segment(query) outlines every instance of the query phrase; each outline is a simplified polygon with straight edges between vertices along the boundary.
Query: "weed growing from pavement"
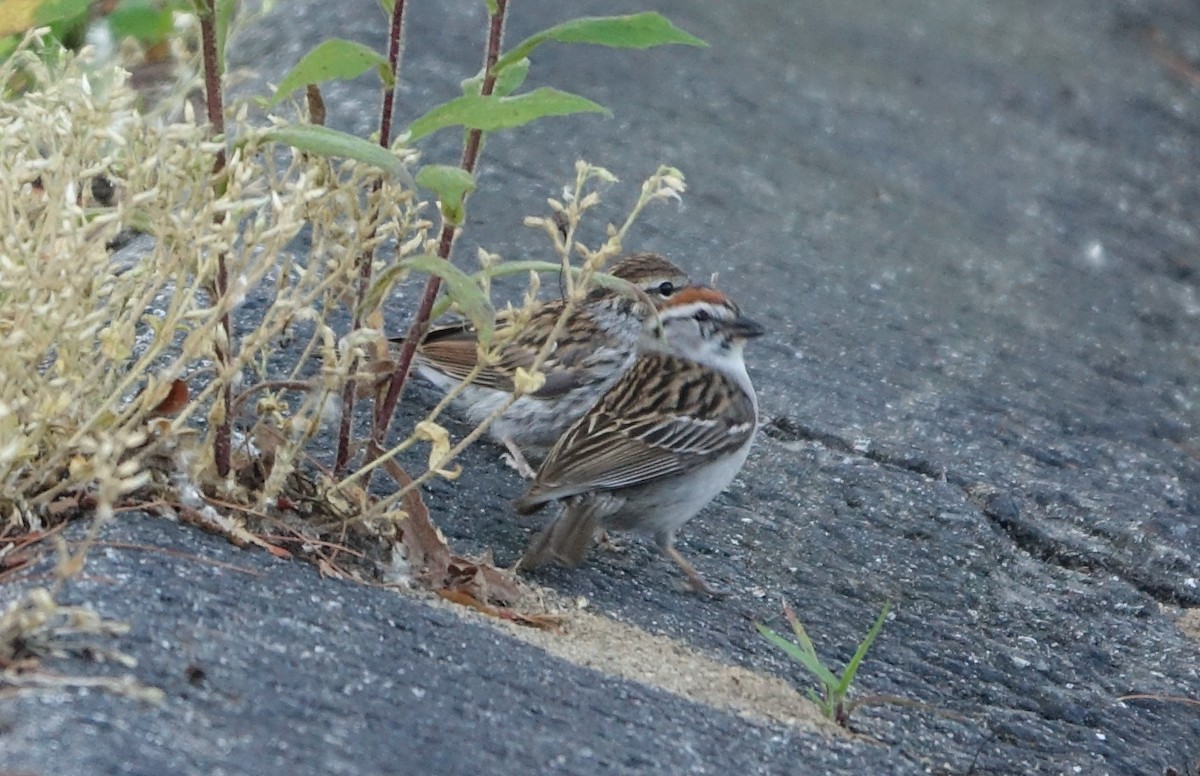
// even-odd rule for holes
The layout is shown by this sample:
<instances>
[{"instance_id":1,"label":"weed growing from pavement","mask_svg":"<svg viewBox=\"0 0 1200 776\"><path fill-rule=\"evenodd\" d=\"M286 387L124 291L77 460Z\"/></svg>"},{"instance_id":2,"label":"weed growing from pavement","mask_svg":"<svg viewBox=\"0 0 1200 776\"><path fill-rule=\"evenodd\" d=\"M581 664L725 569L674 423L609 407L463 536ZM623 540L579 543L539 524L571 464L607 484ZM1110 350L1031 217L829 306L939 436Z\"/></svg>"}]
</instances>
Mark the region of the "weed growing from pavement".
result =
<instances>
[{"instance_id":1,"label":"weed growing from pavement","mask_svg":"<svg viewBox=\"0 0 1200 776\"><path fill-rule=\"evenodd\" d=\"M222 74L232 3L198 2L199 43L175 47L204 75L206 122L185 102L170 121L141 113L123 71L56 48L35 30L0 64L0 178L8 182L0 196L0 436L0 581L31 565L30 543L72 515L96 516L83 547L60 548L62 580L77 574L100 526L120 508L138 507L167 514L281 556L308 556L332 574L419 584L478 602L511 602L521 595L520 583L486 563L456 557L429 520L418 486L434 477L457 477L454 458L486 428L454 441L437 421L445 401L393 443L389 425L408 376L413 350L435 314L450 308L471 320L480 335L481 364L494 357L503 336L492 336L491 277L512 273L531 274L524 306L507 311L517 322L529 319L537 288L536 271L561 273L570 311L622 247L632 222L651 201L678 198L684 187L681 173L665 165L646 181L627 218L598 247L583 246L574 235L612 175L582 162L563 202L550 200L551 215L526 221L551 236L557 262L508 262L482 251L478 273L451 264L485 134L548 116L604 109L581 97L545 87L519 94L534 48L555 41L638 48L667 43L701 44L656 14L572 20L503 50L506 1L489 0L482 72L464 83L464 94L415 119L392 141L392 107L403 27L404 0L392 4L387 56L344 41L322 43L284 78L272 104L301 116L255 126L245 105L225 106ZM318 81L330 77L326 59L348 60L362 68L335 70L337 78L378 71L384 95L379 134L371 141L328 130ZM428 278L398 355L388 348L387 302L398 282L413 274ZM422 164L414 142L446 127L467 129L460 165ZM111 253L133 231L151 236L143 253L117 264ZM394 456L418 445L428 445L428 466L411 477ZM4 614L3 625L30 623L21 606L50 611L29 596ZM370 479L383 471L396 482L391 497L376 498ZM550 342L517 391L536 390ZM316 440L334 438L331 461L313 455ZM302 105L289 96L303 88Z\"/></svg>"},{"instance_id":2,"label":"weed growing from pavement","mask_svg":"<svg viewBox=\"0 0 1200 776\"><path fill-rule=\"evenodd\" d=\"M813 643L791 606L784 603L784 613L795 634L796 642L790 641L764 625L756 622L755 627L764 638L803 666L819 683L821 690L820 694L807 688L808 697L821 709L823 714L844 727L848 727L851 714L860 703L846 700L858 670L868 651L881 630L890 610L890 604L885 604L879 615L850 660L840 674L836 674L823 663L817 654Z\"/></svg>"}]
</instances>

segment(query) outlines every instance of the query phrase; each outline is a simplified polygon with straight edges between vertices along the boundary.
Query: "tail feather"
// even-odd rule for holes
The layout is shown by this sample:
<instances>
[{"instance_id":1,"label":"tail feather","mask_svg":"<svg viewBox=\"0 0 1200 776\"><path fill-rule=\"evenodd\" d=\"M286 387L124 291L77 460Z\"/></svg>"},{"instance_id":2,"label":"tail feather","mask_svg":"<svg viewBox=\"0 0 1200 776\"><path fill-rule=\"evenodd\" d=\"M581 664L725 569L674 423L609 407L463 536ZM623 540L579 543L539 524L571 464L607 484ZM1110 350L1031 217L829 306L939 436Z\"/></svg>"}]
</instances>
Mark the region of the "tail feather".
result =
<instances>
[{"instance_id":1,"label":"tail feather","mask_svg":"<svg viewBox=\"0 0 1200 776\"><path fill-rule=\"evenodd\" d=\"M533 538L518 564L519 568L532 569L549 564L554 564L574 567L579 565L586 559L600 526L594 505L579 502L568 505L561 516Z\"/></svg>"},{"instance_id":2,"label":"tail feather","mask_svg":"<svg viewBox=\"0 0 1200 776\"><path fill-rule=\"evenodd\" d=\"M528 490L525 494L514 502L514 506L515 510L518 514L525 515L531 514L538 511L545 506L548 500L541 497L538 487L535 482Z\"/></svg>"}]
</instances>

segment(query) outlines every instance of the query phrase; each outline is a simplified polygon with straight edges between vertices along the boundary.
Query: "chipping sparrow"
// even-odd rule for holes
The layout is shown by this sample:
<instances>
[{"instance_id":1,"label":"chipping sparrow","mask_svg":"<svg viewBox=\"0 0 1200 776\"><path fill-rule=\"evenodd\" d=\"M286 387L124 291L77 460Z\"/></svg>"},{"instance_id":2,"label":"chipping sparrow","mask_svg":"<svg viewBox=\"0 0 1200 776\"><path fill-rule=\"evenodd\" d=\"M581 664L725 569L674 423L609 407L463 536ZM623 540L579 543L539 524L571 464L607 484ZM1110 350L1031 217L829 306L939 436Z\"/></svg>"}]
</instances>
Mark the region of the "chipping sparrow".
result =
<instances>
[{"instance_id":1,"label":"chipping sparrow","mask_svg":"<svg viewBox=\"0 0 1200 776\"><path fill-rule=\"evenodd\" d=\"M660 310L661 336L647 325L637 360L585 415L572 425L548 454L529 489L516 505L519 513L531 513L554 499L566 502L562 515L533 539L517 567L533 568L552 562L575 566L584 560L599 529L633 529L653 534L657 546L682 568L694 590L718 596L672 544L677 530L729 484L746 460L756 428L757 401L742 358L745 340L763 334L762 326L742 316L737 306L721 293L705 286L690 286L674 294Z\"/></svg>"},{"instance_id":2,"label":"chipping sparrow","mask_svg":"<svg viewBox=\"0 0 1200 776\"><path fill-rule=\"evenodd\" d=\"M534 475L521 450L540 456L628 369L635 359L644 321L651 315L644 301L597 286L566 321L562 335L541 368L546 383L537 391L519 398L489 427L489 435L506 446L518 471L528 478ZM538 308L524 330L502 348L498 362L485 368L459 396L458 403L471 423L479 423L508 398L513 390L513 375L517 367L530 368L561 313L565 302L560 299L546 302ZM469 324L461 323L432 329L417 350L415 365L419 374L446 392L457 386L475 366L478 354L476 334ZM619 260L607 271L643 290L656 307L689 283L685 272L666 259L653 253L636 253ZM507 324L502 318L496 322L498 331Z\"/></svg>"}]
</instances>

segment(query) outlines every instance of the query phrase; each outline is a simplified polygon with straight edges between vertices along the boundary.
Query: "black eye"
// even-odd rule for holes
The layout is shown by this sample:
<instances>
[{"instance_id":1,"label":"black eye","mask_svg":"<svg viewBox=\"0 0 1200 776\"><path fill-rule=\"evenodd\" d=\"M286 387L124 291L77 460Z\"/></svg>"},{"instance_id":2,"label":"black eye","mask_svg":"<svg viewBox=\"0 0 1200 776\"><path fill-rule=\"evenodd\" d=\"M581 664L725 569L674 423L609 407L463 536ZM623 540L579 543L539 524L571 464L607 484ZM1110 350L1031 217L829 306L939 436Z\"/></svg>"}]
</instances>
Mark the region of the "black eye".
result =
<instances>
[{"instance_id":1,"label":"black eye","mask_svg":"<svg viewBox=\"0 0 1200 776\"><path fill-rule=\"evenodd\" d=\"M707 310L701 309L694 314L694 319L699 322L705 322L711 320L712 316Z\"/></svg>"},{"instance_id":2,"label":"black eye","mask_svg":"<svg viewBox=\"0 0 1200 776\"><path fill-rule=\"evenodd\" d=\"M653 289L658 295L665 297L669 297L677 290L674 284L669 281L664 281Z\"/></svg>"}]
</instances>

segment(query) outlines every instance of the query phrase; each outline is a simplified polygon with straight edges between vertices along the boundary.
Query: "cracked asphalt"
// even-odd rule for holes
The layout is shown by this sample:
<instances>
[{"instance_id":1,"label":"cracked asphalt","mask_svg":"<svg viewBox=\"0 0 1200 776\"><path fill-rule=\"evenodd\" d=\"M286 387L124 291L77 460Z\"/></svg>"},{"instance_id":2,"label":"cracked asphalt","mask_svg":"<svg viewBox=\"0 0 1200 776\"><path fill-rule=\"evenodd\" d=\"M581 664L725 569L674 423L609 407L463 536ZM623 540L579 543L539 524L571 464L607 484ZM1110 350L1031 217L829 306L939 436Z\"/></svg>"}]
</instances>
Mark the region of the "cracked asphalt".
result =
<instances>
[{"instance_id":1,"label":"cracked asphalt","mask_svg":"<svg viewBox=\"0 0 1200 776\"><path fill-rule=\"evenodd\" d=\"M549 657L510 636L407 597L319 579L311 566L283 563L163 521L130 516L111 528L111 538L179 549L249 569L245 574L154 553L103 550L67 595L134 624L120 645L142 661L134 674L168 691L162 708L88 692L49 692L0 703L0 769L40 774L225 773L702 773L1185 774L1200 771L1200 710L1178 702L1117 699L1135 692L1200 699L1196 638L1179 627L1180 614L1200 604L1200 445L1196 442L1200 267L1195 219L1200 198L1200 7L1168 0L806 2L684 3L515 0L508 35L511 42L570 15L656 9L712 46L628 52L551 45L537 51L529 84L566 87L612 108L614 116L555 119L489 138L460 258L482 245L510 259L546 255L546 245L520 221L561 191L579 157L608 167L622 179L604 197L614 221L659 162L681 167L690 187L682 205L651 208L632 235L630 249L658 251L717 282L771 331L747 352L764 425L744 474L682 533L679 548L733 598L715 603L677 592L677 571L645 544L595 556L583 569L540 572L533 578L602 612L720 659L808 686L804 671L762 642L749 623L757 618L781 629L780 600L793 604L826 660L843 663L886 600L893 612L859 675L858 690L911 701L858 708L853 739L752 721ZM461 482L432 484L425 497L456 548L514 561L533 527L515 520L508 503L523 487L490 446L470 450ZM410 117L447 98L477 68L483 3L412 6L399 110ZM383 36L376 4L362 0L332 8L312 1L283 5L237 47L237 56L272 80L329 32L379 47ZM364 79L326 91L332 125L369 133L378 98ZM455 162L459 139L452 131L427 146L427 161ZM414 418L433 393L417 388L402 413ZM207 667L200 687L185 679L189 662ZM62 660L60 670L107 670Z\"/></svg>"}]
</instances>

